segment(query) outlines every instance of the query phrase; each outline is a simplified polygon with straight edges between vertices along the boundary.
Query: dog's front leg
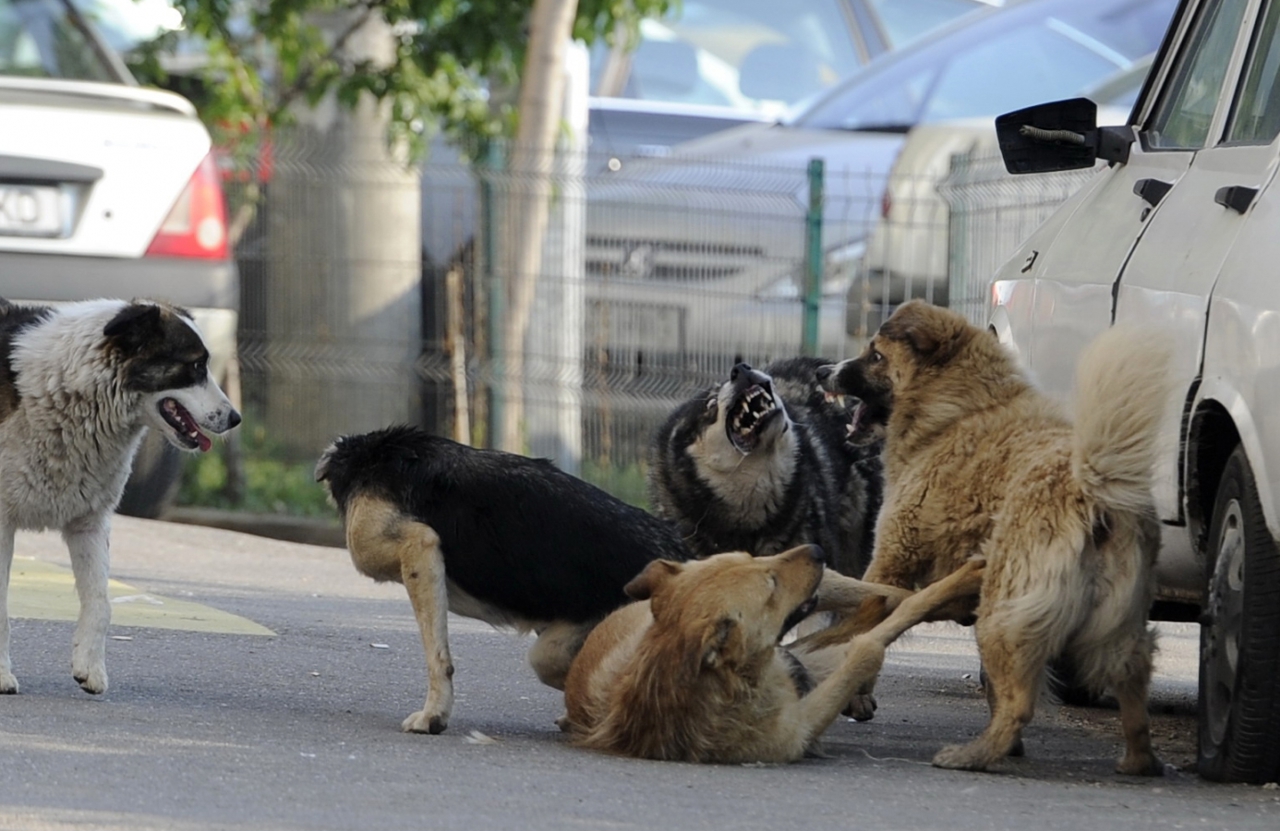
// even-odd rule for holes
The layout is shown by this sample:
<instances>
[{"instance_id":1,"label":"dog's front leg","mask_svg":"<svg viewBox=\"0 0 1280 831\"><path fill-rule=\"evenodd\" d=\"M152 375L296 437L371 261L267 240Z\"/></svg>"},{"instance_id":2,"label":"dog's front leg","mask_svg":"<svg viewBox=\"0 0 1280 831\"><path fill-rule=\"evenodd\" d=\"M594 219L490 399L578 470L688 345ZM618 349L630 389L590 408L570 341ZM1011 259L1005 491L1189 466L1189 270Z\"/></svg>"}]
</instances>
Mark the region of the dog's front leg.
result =
<instances>
[{"instance_id":1,"label":"dog's front leg","mask_svg":"<svg viewBox=\"0 0 1280 831\"><path fill-rule=\"evenodd\" d=\"M80 605L79 615L73 638L72 666L73 676L86 692L99 695L107 690L108 680L105 665L105 647L111 612L108 592L110 520L108 513L82 518L63 527L62 534L69 552Z\"/></svg>"},{"instance_id":2,"label":"dog's front leg","mask_svg":"<svg viewBox=\"0 0 1280 831\"><path fill-rule=\"evenodd\" d=\"M7 605L7 599L11 568L14 551L15 526L5 524L0 526L0 694L16 694L19 690L19 685L12 671L10 656L10 626Z\"/></svg>"},{"instance_id":3,"label":"dog's front leg","mask_svg":"<svg viewBox=\"0 0 1280 831\"><path fill-rule=\"evenodd\" d=\"M402 729L407 732L439 734L447 728L453 703L452 664L447 635L448 597L444 558L438 535L427 525L409 522L402 526L403 535L399 541L399 555L402 580L408 592L419 627L428 669L428 690L423 709L412 714L403 721Z\"/></svg>"}]
</instances>

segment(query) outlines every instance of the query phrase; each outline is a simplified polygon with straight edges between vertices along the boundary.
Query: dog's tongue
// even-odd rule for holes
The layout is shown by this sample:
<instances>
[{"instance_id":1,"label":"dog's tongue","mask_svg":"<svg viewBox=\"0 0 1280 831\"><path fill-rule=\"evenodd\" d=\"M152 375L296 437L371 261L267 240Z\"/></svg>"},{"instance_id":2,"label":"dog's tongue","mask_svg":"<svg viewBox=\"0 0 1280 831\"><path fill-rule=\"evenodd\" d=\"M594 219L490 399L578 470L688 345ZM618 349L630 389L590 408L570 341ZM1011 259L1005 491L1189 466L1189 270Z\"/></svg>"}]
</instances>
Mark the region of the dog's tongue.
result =
<instances>
[{"instance_id":1,"label":"dog's tongue","mask_svg":"<svg viewBox=\"0 0 1280 831\"><path fill-rule=\"evenodd\" d=\"M201 452L206 452L211 448L212 444L211 439L201 432L197 431L196 438Z\"/></svg>"}]
</instances>

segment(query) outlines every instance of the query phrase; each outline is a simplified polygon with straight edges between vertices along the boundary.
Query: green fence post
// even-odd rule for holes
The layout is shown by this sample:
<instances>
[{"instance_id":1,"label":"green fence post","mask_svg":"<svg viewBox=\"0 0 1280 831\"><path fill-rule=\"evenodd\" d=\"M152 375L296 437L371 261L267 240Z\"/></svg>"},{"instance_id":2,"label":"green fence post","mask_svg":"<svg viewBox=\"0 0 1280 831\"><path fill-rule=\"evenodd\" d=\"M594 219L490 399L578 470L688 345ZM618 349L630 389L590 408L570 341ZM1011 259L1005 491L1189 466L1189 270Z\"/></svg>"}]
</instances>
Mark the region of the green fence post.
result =
<instances>
[{"instance_id":1,"label":"green fence post","mask_svg":"<svg viewBox=\"0 0 1280 831\"><path fill-rule=\"evenodd\" d=\"M501 268L496 267L495 259L498 254L498 236L496 224L499 220L499 212L503 207L495 204L494 177L502 175L505 163L503 149L497 140L489 140L482 163L485 169L481 182L481 225L483 257L488 298L488 339L490 366L492 380L489 390L489 415L486 430L486 445L493 448L497 429L501 423L507 390L505 374L505 343L506 285Z\"/></svg>"},{"instance_id":2,"label":"green fence post","mask_svg":"<svg viewBox=\"0 0 1280 831\"><path fill-rule=\"evenodd\" d=\"M822 229L824 194L824 161L820 158L811 158L808 164L807 172L809 193L809 202L805 222L804 294L801 351L804 356L818 355L820 306L821 301L823 264Z\"/></svg>"}]
</instances>

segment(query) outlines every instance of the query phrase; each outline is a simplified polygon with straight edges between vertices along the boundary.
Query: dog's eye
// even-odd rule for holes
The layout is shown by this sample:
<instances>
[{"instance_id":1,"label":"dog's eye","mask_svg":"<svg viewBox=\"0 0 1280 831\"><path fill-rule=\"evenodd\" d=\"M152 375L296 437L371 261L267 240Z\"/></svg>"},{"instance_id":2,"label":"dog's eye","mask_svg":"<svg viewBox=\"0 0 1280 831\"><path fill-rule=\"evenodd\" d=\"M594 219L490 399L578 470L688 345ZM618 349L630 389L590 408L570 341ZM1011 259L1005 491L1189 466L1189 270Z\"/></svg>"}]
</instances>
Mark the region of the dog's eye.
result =
<instances>
[{"instance_id":1,"label":"dog's eye","mask_svg":"<svg viewBox=\"0 0 1280 831\"><path fill-rule=\"evenodd\" d=\"M877 350L872 350L871 354L870 359L872 363L880 363L883 359L883 355Z\"/></svg>"},{"instance_id":2,"label":"dog's eye","mask_svg":"<svg viewBox=\"0 0 1280 831\"><path fill-rule=\"evenodd\" d=\"M776 590L778 586L778 581L776 575L770 574L768 577L768 581L770 590Z\"/></svg>"},{"instance_id":3,"label":"dog's eye","mask_svg":"<svg viewBox=\"0 0 1280 831\"><path fill-rule=\"evenodd\" d=\"M207 359L203 358L189 363L189 364L195 373L199 375L204 374L207 370Z\"/></svg>"}]
</instances>

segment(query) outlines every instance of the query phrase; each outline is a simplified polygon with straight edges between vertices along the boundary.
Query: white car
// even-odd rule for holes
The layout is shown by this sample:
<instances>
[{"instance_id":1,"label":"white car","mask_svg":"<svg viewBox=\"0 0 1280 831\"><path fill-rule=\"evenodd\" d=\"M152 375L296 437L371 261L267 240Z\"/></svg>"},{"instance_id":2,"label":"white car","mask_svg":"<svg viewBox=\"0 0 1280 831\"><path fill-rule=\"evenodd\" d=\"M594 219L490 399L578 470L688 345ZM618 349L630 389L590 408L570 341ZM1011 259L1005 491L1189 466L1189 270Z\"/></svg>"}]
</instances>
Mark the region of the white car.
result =
<instances>
[{"instance_id":1,"label":"white car","mask_svg":"<svg viewBox=\"0 0 1280 831\"><path fill-rule=\"evenodd\" d=\"M190 309L210 342L212 370L222 379L234 363L238 300L238 273L229 257L223 193L209 135L188 100L168 92L139 88L117 56L68 0L0 0L0 145L0 297L16 302L52 303L100 297L152 297L169 299ZM140 515L157 515L173 492L180 472L180 456L161 441L144 444L120 509Z\"/></svg>"},{"instance_id":2,"label":"white car","mask_svg":"<svg viewBox=\"0 0 1280 831\"><path fill-rule=\"evenodd\" d=\"M1152 617L1201 621L1198 772L1211 779L1264 782L1280 779L1280 434L1280 283L1273 272L1280 259L1280 191L1273 183L1280 157L1280 3L1187 0L1181 4L1127 126L1097 129L1089 101L1056 102L1005 115L996 124L1010 172L1031 172L1091 166L1096 156L1110 163L1021 246L993 280L990 326L1051 393L1067 392L1081 346L1113 323L1135 321L1165 325L1177 335L1176 375L1179 395L1166 412L1165 448L1157 466L1154 495L1165 533L1157 570L1160 588Z\"/></svg>"},{"instance_id":3,"label":"white car","mask_svg":"<svg viewBox=\"0 0 1280 831\"><path fill-rule=\"evenodd\" d=\"M999 153L993 115L921 124L911 129L890 171L880 206L880 218L870 235L856 282L851 285L846 325L850 335L866 337L898 303L915 296L945 306L949 301L949 206L938 187L951 171L952 157L961 153L971 159L996 158ZM1151 65L1153 54L1140 59L1080 94L1108 109L1098 112L1103 123L1119 123L1127 117ZM1079 185L1088 172L1063 173L1053 189L1041 187L1019 198L1010 193L1010 202L1035 200L1035 207L1043 217ZM1003 259L1010 251L1006 248L992 255Z\"/></svg>"}]
</instances>

